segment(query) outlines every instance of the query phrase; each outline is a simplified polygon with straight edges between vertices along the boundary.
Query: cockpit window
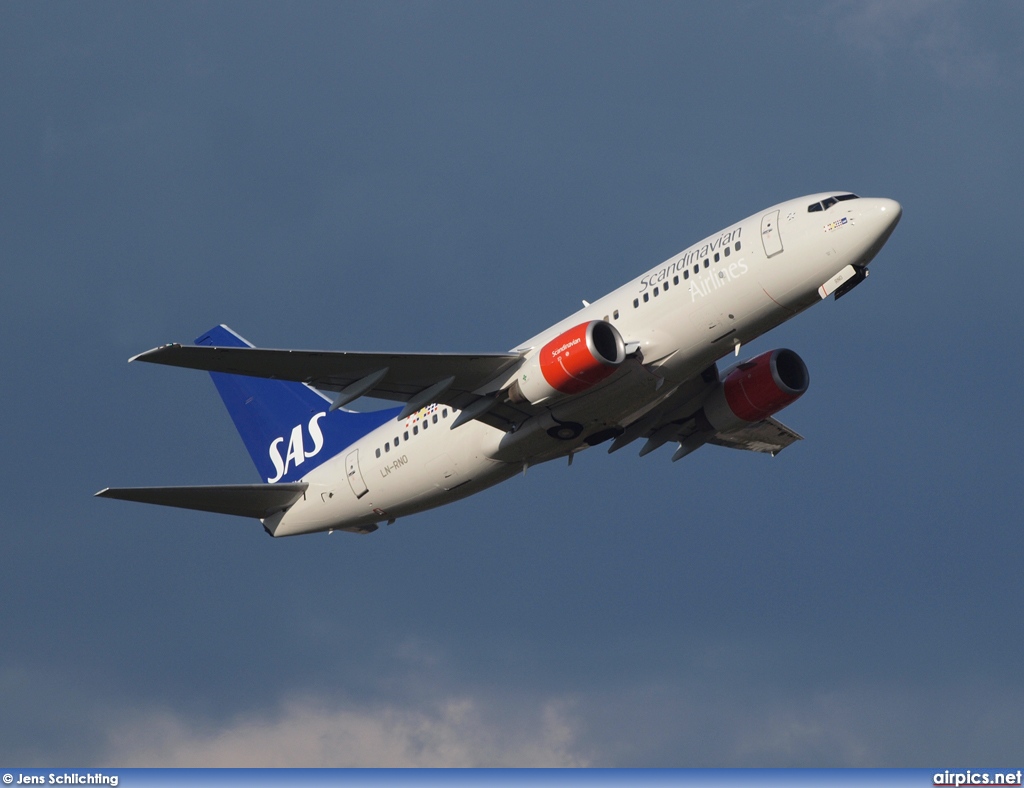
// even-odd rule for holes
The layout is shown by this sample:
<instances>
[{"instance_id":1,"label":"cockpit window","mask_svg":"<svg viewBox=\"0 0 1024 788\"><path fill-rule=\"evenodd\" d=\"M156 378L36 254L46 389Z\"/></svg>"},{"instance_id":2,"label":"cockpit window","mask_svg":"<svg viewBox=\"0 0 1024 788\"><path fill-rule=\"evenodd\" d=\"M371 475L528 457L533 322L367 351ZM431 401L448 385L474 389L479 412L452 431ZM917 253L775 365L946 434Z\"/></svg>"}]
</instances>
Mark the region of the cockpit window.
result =
<instances>
[{"instance_id":1,"label":"cockpit window","mask_svg":"<svg viewBox=\"0 0 1024 788\"><path fill-rule=\"evenodd\" d=\"M858 199L858 195L851 193L847 193L838 195L831 196L820 202L808 206L808 212L818 212L826 210L838 202L854 199Z\"/></svg>"}]
</instances>

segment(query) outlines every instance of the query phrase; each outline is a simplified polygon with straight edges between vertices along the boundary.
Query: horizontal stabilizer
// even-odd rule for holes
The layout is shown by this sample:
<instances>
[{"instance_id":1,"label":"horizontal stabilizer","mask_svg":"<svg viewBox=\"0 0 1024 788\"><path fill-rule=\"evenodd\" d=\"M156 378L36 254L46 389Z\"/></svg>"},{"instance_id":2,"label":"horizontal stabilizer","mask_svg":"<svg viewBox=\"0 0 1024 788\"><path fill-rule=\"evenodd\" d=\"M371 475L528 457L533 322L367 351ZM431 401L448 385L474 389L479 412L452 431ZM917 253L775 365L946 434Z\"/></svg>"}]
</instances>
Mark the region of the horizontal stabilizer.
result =
<instances>
[{"instance_id":1,"label":"horizontal stabilizer","mask_svg":"<svg viewBox=\"0 0 1024 788\"><path fill-rule=\"evenodd\" d=\"M290 506L302 497L309 484L303 483L282 483L276 484L221 485L217 486L180 486L117 488L107 488L96 493L96 497L102 497L263 519Z\"/></svg>"},{"instance_id":2,"label":"horizontal stabilizer","mask_svg":"<svg viewBox=\"0 0 1024 788\"><path fill-rule=\"evenodd\" d=\"M799 440L804 439L799 434L771 417L738 430L734 430L726 433L716 433L708 442L719 446L750 451L775 454Z\"/></svg>"}]
</instances>

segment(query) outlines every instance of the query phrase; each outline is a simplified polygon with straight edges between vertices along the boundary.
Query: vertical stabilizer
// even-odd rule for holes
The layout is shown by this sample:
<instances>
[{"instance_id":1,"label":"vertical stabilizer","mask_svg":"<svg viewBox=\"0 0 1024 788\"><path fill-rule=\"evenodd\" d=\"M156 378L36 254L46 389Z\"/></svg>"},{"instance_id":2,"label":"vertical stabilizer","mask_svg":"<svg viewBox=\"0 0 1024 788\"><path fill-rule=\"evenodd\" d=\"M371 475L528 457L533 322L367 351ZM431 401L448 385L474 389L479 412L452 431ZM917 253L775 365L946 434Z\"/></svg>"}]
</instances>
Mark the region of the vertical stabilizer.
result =
<instances>
[{"instance_id":1,"label":"vertical stabilizer","mask_svg":"<svg viewBox=\"0 0 1024 788\"><path fill-rule=\"evenodd\" d=\"M296 481L382 424L395 418L400 408L361 413L340 409L330 411L330 400L310 386L301 383L215 372L211 376L238 431L264 482L272 483ZM225 347L254 347L225 325L220 325L203 334L194 342L198 345Z\"/></svg>"}]
</instances>

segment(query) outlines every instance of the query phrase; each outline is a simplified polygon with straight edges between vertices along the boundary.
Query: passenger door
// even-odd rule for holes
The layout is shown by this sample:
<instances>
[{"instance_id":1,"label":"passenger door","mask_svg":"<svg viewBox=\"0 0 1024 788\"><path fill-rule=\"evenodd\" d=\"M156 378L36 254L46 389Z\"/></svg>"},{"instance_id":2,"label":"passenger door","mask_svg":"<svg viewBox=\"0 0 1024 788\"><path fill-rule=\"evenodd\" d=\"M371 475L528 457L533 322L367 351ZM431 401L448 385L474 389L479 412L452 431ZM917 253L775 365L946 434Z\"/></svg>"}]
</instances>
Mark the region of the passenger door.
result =
<instances>
[{"instance_id":1,"label":"passenger door","mask_svg":"<svg viewBox=\"0 0 1024 788\"><path fill-rule=\"evenodd\" d=\"M777 210L766 214L762 217L761 224L761 235L766 257L770 258L782 252L783 248L778 221L780 212Z\"/></svg>"},{"instance_id":2,"label":"passenger door","mask_svg":"<svg viewBox=\"0 0 1024 788\"><path fill-rule=\"evenodd\" d=\"M346 456L346 474L351 488L357 499L361 498L368 492L368 488L363 478L359 467L358 456L358 449L355 449Z\"/></svg>"}]
</instances>

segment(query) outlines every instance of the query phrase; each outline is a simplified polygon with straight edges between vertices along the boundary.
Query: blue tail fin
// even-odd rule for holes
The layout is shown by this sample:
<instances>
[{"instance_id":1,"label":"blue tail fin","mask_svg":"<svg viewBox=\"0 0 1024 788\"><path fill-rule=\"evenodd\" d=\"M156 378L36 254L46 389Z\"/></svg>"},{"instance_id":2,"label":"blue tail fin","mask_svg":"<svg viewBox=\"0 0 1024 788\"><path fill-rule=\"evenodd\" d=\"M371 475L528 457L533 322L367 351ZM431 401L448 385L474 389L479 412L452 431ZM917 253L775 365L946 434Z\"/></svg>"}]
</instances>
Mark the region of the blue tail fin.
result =
<instances>
[{"instance_id":1,"label":"blue tail fin","mask_svg":"<svg viewBox=\"0 0 1024 788\"><path fill-rule=\"evenodd\" d=\"M214 372L211 376L263 480L269 483L296 481L380 425L396 417L401 408L362 413L340 409L329 411L330 401L317 391L302 383ZM203 334L194 342L198 345L229 347L253 347L250 343L222 324Z\"/></svg>"}]
</instances>

